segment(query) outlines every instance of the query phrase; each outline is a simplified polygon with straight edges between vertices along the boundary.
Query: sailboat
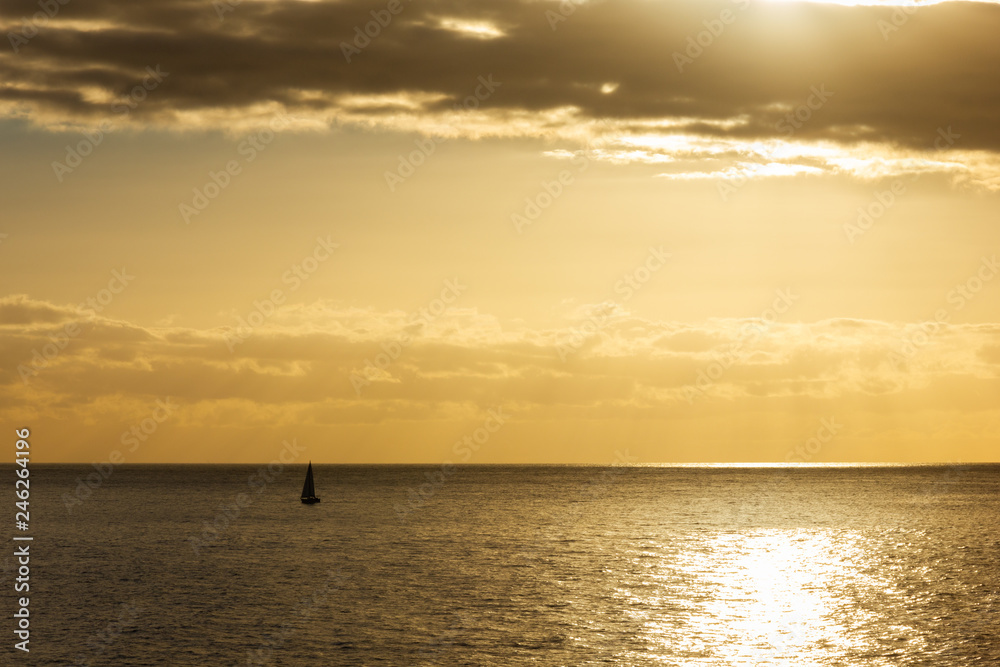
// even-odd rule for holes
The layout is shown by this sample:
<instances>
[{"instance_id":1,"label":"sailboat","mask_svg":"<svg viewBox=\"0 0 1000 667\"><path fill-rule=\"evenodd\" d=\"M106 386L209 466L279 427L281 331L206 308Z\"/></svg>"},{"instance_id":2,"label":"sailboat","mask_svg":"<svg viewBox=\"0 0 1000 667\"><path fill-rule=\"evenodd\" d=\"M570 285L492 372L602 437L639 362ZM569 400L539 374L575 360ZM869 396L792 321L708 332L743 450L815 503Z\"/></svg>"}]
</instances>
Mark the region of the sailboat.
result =
<instances>
[{"instance_id":1,"label":"sailboat","mask_svg":"<svg viewBox=\"0 0 1000 667\"><path fill-rule=\"evenodd\" d=\"M307 504L320 503L320 498L316 497L315 492L312 468L310 460L301 496L301 502Z\"/></svg>"}]
</instances>

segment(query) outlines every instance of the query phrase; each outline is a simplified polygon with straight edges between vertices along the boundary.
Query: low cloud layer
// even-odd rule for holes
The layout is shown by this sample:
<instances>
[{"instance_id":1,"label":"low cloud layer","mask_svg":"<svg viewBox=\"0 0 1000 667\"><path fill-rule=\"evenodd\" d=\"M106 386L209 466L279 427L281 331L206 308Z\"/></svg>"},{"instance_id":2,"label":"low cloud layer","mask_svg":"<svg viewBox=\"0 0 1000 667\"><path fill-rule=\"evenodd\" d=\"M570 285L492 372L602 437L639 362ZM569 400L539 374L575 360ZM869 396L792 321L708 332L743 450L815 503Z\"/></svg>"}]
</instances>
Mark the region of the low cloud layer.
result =
<instances>
[{"instance_id":1,"label":"low cloud layer","mask_svg":"<svg viewBox=\"0 0 1000 667\"><path fill-rule=\"evenodd\" d=\"M0 388L6 418L42 423L124 423L141 418L158 399L168 398L178 406L174 423L200 434L216 429L337 427L367 429L390 423L411 425L473 419L491 407L505 405L529 439L543 438L547 430L569 418L606 426L618 422L685 424L685 437L656 460L672 460L700 439L717 437L719 427L746 418L749 432L760 419L784 424L802 415L852 415L854 437L889 438L883 419L919 431L930 417L960 421L967 445L995 439L988 426L998 418L995 397L1000 389L1000 325L910 324L841 319L806 324L769 321L765 319L715 320L700 324L655 322L600 308L559 330L506 329L493 317L470 310L452 309L433 322L415 322L403 313L339 308L327 303L285 308L257 328L201 330L170 327L148 328L22 297L9 297L0 302L0 312L20 314L0 325ZM51 313L74 314L54 322ZM882 424L862 429L859 420Z\"/></svg>"}]
</instances>

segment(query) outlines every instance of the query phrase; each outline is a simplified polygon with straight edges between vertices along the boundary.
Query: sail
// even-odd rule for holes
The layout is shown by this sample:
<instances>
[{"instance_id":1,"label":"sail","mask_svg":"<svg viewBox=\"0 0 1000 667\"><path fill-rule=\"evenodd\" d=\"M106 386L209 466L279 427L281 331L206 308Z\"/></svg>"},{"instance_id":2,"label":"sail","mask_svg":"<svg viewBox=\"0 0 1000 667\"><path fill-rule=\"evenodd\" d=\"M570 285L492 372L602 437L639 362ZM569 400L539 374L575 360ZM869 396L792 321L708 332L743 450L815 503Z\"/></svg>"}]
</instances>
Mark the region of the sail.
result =
<instances>
[{"instance_id":1,"label":"sail","mask_svg":"<svg viewBox=\"0 0 1000 667\"><path fill-rule=\"evenodd\" d=\"M301 496L304 498L310 498L315 497L315 491L311 463L310 461L307 471L306 477Z\"/></svg>"}]
</instances>

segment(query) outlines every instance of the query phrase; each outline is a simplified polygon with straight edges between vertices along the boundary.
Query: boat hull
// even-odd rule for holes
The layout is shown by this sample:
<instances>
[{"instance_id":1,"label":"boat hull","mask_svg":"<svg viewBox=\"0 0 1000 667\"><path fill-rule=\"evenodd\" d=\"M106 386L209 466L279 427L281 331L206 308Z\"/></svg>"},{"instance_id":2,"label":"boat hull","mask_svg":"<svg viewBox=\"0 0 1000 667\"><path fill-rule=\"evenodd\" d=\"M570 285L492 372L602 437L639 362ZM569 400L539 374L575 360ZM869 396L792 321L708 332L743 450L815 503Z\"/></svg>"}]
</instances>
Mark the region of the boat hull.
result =
<instances>
[{"instance_id":1,"label":"boat hull","mask_svg":"<svg viewBox=\"0 0 1000 667\"><path fill-rule=\"evenodd\" d=\"M305 504L313 504L321 502L319 498L317 497L308 497L310 498L303 497L302 499L301 497L301 502Z\"/></svg>"}]
</instances>

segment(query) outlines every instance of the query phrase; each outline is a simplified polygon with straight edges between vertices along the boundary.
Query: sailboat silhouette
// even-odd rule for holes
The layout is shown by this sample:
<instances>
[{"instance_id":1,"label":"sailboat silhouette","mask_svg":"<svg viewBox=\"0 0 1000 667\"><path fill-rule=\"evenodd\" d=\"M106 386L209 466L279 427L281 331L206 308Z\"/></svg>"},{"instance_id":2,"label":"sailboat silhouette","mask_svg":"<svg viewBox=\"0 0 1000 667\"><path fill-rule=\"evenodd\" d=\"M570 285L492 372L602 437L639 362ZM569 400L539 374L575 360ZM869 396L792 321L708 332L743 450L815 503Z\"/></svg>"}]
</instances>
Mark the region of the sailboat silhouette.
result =
<instances>
[{"instance_id":1,"label":"sailboat silhouette","mask_svg":"<svg viewBox=\"0 0 1000 667\"><path fill-rule=\"evenodd\" d=\"M320 498L316 497L313 476L312 466L310 461L301 495L301 502L307 504L320 503Z\"/></svg>"}]
</instances>

